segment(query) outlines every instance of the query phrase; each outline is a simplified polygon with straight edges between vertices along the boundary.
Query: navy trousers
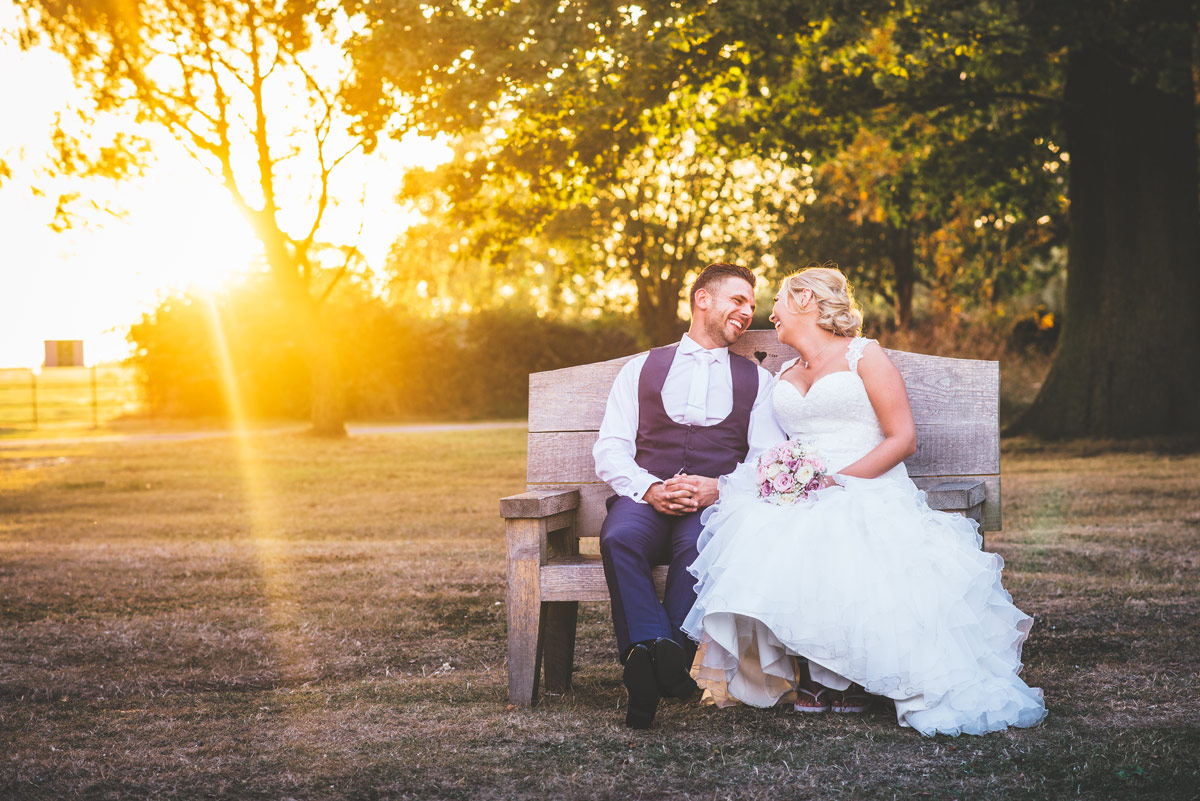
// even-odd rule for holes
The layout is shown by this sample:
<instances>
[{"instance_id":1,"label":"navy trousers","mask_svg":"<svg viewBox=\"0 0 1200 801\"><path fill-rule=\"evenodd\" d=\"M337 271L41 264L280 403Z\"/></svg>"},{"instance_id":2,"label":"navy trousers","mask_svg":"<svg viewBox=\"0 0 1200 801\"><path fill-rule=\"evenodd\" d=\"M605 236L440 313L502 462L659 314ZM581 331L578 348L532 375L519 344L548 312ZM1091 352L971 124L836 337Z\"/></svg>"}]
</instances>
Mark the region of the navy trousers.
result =
<instances>
[{"instance_id":1,"label":"navy trousers","mask_svg":"<svg viewBox=\"0 0 1200 801\"><path fill-rule=\"evenodd\" d=\"M686 569L697 557L697 539L702 529L699 511L683 516L664 515L648 505L623 496L614 496L608 500L608 513L600 532L600 548L611 601L619 654L622 660L634 643L663 638L673 639L682 647L690 662L697 645L679 629L696 599L694 588L696 580ZM656 594L650 568L663 564L669 565L664 599L660 602Z\"/></svg>"}]
</instances>

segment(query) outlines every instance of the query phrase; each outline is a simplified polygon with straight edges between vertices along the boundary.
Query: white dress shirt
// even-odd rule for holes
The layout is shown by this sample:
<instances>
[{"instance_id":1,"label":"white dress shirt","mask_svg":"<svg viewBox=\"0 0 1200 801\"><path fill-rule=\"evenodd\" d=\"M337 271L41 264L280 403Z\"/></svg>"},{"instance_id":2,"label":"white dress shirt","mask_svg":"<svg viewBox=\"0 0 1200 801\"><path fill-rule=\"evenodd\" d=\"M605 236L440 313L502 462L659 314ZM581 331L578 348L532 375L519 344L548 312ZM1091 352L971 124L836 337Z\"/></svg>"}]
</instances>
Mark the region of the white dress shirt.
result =
<instances>
[{"instance_id":1,"label":"white dress shirt","mask_svg":"<svg viewBox=\"0 0 1200 801\"><path fill-rule=\"evenodd\" d=\"M649 354L643 354L625 364L611 388L598 440L593 450L598 477L610 485L615 492L643 503L644 492L661 480L638 465L635 460L639 412L638 389L641 372ZM673 421L684 425L693 371L699 361L696 352L705 350L685 333L677 349L662 389L664 410ZM762 450L787 438L775 418L770 401L770 392L774 379L768 371L758 366L758 391L750 416L748 435L749 450L746 460L755 459ZM713 425L722 421L732 412L733 391L728 348L708 350L714 360L709 372L708 391L705 408L705 425Z\"/></svg>"}]
</instances>

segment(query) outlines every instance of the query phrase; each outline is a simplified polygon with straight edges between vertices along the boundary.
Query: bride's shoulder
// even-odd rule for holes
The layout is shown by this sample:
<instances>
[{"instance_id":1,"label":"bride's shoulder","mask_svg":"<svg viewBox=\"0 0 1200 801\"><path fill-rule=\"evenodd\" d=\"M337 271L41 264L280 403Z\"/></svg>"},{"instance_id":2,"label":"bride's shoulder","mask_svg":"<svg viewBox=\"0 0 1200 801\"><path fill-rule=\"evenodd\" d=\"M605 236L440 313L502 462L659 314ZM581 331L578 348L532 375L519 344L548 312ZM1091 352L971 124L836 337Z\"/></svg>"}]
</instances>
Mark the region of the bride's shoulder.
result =
<instances>
[{"instance_id":1,"label":"bride's shoulder","mask_svg":"<svg viewBox=\"0 0 1200 801\"><path fill-rule=\"evenodd\" d=\"M877 340L863 337L856 337L847 355L851 370L861 376L870 375L899 375L899 371L883 348Z\"/></svg>"},{"instance_id":2,"label":"bride's shoulder","mask_svg":"<svg viewBox=\"0 0 1200 801\"><path fill-rule=\"evenodd\" d=\"M883 348L877 340L864 337L854 337L846 351L846 361L850 362L851 372L858 373L860 365L869 369L881 362L886 362L891 366L893 361L888 359L888 355L883 352Z\"/></svg>"},{"instance_id":3,"label":"bride's shoulder","mask_svg":"<svg viewBox=\"0 0 1200 801\"><path fill-rule=\"evenodd\" d=\"M849 349L851 352L856 351L861 353L869 346L873 344L879 347L878 341L874 339L861 336L856 336L851 339Z\"/></svg>"}]
</instances>

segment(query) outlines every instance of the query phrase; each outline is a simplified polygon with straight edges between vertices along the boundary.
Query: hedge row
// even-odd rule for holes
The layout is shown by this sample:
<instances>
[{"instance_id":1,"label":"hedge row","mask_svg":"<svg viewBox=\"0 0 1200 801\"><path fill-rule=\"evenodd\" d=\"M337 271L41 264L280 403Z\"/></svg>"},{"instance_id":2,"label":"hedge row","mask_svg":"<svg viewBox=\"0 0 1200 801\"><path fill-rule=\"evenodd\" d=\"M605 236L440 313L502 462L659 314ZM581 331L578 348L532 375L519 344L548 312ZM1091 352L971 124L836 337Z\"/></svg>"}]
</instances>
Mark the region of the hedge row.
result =
<instances>
[{"instance_id":1,"label":"hedge row","mask_svg":"<svg viewBox=\"0 0 1200 801\"><path fill-rule=\"evenodd\" d=\"M635 324L630 320L560 321L540 318L526 309L508 308L434 320L418 319L361 292L339 292L324 311L327 324L337 342L349 419L470 419L525 416L529 373L608 359L639 351ZM232 376L241 408L249 417L307 417L312 388L304 354L290 317L270 284L260 282L226 294L215 302L185 295L170 296L132 328L129 337L137 349L133 358L151 412L167 416L208 416L228 414L233 405L224 376Z\"/></svg>"}]
</instances>

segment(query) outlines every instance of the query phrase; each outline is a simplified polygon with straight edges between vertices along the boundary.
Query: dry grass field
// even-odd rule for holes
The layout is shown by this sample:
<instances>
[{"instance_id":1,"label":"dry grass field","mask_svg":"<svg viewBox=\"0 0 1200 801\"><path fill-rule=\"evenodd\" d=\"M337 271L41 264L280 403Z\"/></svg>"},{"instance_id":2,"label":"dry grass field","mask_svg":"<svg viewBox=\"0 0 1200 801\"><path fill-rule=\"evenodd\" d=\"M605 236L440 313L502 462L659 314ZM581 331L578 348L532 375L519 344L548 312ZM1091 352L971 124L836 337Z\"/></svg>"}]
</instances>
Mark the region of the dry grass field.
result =
<instances>
[{"instance_id":1,"label":"dry grass field","mask_svg":"<svg viewBox=\"0 0 1200 801\"><path fill-rule=\"evenodd\" d=\"M1200 455L1150 445L1122 453L1087 445L1048 448L1008 442L1004 459L1005 529L986 544L1008 560L1004 578L1018 605L1038 619L1025 654L1027 680L1044 689L1051 714L1040 727L977 738L921 738L882 709L864 716L799 716L780 710L720 710L675 702L663 706L653 730L633 733L622 726L624 700L605 607L590 604L582 615L575 688L530 710L507 708L504 652L504 546L496 499L523 487L524 435L505 431L360 436L333 443L292 434L174 442L103 442L26 446L0 440L0 799L351 799L668 798L1195 799L1200 789Z\"/></svg>"}]
</instances>

